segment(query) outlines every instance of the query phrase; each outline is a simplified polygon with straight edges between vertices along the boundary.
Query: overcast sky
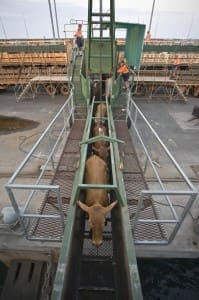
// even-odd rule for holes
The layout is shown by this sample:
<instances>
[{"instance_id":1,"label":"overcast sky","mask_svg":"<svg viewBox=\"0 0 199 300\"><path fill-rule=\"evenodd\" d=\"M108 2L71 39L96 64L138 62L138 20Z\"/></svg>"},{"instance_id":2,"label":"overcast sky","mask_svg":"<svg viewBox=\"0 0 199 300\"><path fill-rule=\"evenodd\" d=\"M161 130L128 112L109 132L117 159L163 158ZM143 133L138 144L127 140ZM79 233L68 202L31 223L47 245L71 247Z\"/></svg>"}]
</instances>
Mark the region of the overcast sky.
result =
<instances>
[{"instance_id":1,"label":"overcast sky","mask_svg":"<svg viewBox=\"0 0 199 300\"><path fill-rule=\"evenodd\" d=\"M49 11L48 0L0 0L0 38L53 38ZM157 38L199 38L199 0L156 0L151 30L152 37ZM146 29L148 28L153 0L115 0L115 11L116 21L122 21L136 23L146 24ZM88 0L56 0L60 37L64 37L64 24L69 23L71 19L87 20L87 12ZM53 12L54 16L54 0L51 0ZM106 2L107 0L102 0Z\"/></svg>"}]
</instances>

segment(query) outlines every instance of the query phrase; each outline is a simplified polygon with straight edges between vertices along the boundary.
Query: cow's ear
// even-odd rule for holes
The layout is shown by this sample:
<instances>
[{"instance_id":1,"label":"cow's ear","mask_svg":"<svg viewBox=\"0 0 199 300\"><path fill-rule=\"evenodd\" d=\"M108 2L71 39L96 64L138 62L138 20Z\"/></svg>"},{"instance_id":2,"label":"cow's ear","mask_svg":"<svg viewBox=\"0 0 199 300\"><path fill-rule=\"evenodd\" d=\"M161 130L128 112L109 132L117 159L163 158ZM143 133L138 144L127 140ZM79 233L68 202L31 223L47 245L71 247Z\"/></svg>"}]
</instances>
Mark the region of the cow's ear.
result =
<instances>
[{"instance_id":1,"label":"cow's ear","mask_svg":"<svg viewBox=\"0 0 199 300\"><path fill-rule=\"evenodd\" d=\"M89 211L89 206L88 206L80 201L77 201L78 204L82 210L88 213Z\"/></svg>"},{"instance_id":2,"label":"cow's ear","mask_svg":"<svg viewBox=\"0 0 199 300\"><path fill-rule=\"evenodd\" d=\"M107 213L113 209L114 207L118 202L117 200L115 201L105 208L106 213Z\"/></svg>"}]
</instances>

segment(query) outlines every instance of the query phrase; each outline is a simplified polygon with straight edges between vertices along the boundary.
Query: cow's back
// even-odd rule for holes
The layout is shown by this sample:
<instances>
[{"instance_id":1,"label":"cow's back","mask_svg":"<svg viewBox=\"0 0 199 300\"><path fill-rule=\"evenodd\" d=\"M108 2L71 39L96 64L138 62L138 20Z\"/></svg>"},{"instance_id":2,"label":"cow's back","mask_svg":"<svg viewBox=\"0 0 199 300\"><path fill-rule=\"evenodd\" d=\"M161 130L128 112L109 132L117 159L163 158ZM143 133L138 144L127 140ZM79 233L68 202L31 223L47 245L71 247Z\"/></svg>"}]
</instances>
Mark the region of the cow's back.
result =
<instances>
[{"instance_id":1,"label":"cow's back","mask_svg":"<svg viewBox=\"0 0 199 300\"><path fill-rule=\"evenodd\" d=\"M107 135L107 129L105 125L102 125L104 124L100 121L97 121L94 127L93 128L92 132L93 136L97 136L101 134L106 135Z\"/></svg>"},{"instance_id":2,"label":"cow's back","mask_svg":"<svg viewBox=\"0 0 199 300\"><path fill-rule=\"evenodd\" d=\"M104 103L100 103L99 105L98 103L97 110L95 116L95 117L99 118L108 116L107 115L107 111L106 106Z\"/></svg>"},{"instance_id":3,"label":"cow's back","mask_svg":"<svg viewBox=\"0 0 199 300\"><path fill-rule=\"evenodd\" d=\"M101 123L103 122L98 121L97 122L94 127L93 130L93 137L95 137L99 135L103 135L107 136L107 130L106 126ZM108 142L104 140L98 140L93 143L95 147L99 149L101 147L107 147L109 146L109 142Z\"/></svg>"},{"instance_id":4,"label":"cow's back","mask_svg":"<svg viewBox=\"0 0 199 300\"><path fill-rule=\"evenodd\" d=\"M85 181L84 179L85 184L108 184L107 165L101 158L96 155L92 155L87 159L86 163L85 176ZM108 206L108 197L107 190L103 189L86 189L86 203L89 207L90 206L94 204L99 203L104 206Z\"/></svg>"}]
</instances>

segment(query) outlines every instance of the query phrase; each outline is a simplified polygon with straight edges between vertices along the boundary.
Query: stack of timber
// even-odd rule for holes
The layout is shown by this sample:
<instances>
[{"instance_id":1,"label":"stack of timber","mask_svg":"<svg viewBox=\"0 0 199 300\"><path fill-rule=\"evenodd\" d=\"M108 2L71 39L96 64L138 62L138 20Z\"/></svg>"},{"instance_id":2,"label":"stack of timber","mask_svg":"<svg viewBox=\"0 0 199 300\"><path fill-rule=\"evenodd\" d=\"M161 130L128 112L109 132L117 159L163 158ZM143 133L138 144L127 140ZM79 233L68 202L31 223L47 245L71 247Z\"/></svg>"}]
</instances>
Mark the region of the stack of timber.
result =
<instances>
[{"instance_id":1,"label":"stack of timber","mask_svg":"<svg viewBox=\"0 0 199 300\"><path fill-rule=\"evenodd\" d=\"M38 39L36 40L0 40L0 89L5 89L11 86L21 85L26 86L34 78L40 76L65 76L67 72L67 66L70 62L71 58L73 39L62 39L56 40ZM140 69L135 71L140 77L163 78L169 78L171 75L172 64L177 55L180 60L180 64L177 71L175 79L178 86L184 95L190 95L199 96L199 40L161 40L153 39L148 42L144 42L142 55ZM117 51L120 56L125 56L125 39L117 39Z\"/></svg>"},{"instance_id":2,"label":"stack of timber","mask_svg":"<svg viewBox=\"0 0 199 300\"><path fill-rule=\"evenodd\" d=\"M174 40L176 39L168 40L153 39L149 41L144 42L142 55L141 60L140 69L135 71L137 76L141 78L159 78L160 81L161 77L164 84L165 78L171 78L172 65L175 58L178 57L180 61L180 64L176 73L175 80L182 93L186 95L190 95L199 96L199 40ZM121 56L125 56L125 41L126 40L122 39L117 40L117 45ZM142 86L144 83L143 79Z\"/></svg>"},{"instance_id":3,"label":"stack of timber","mask_svg":"<svg viewBox=\"0 0 199 300\"><path fill-rule=\"evenodd\" d=\"M190 94L199 97L199 40L170 40L166 41L158 40L152 40L149 42L145 42L143 49L141 66L140 71L140 76L171 76L172 65L175 58L179 58L180 63L177 70L175 77L176 82L178 86L185 95L189 95Z\"/></svg>"},{"instance_id":4,"label":"stack of timber","mask_svg":"<svg viewBox=\"0 0 199 300\"><path fill-rule=\"evenodd\" d=\"M63 40L58 42L41 41L35 40L37 41L28 41L24 42L22 41L6 42L0 41L0 89L5 89L10 86L21 85L26 85L33 78L37 76L52 75L59 75L61 76L66 74L66 67L68 62L67 47L66 43Z\"/></svg>"}]
</instances>

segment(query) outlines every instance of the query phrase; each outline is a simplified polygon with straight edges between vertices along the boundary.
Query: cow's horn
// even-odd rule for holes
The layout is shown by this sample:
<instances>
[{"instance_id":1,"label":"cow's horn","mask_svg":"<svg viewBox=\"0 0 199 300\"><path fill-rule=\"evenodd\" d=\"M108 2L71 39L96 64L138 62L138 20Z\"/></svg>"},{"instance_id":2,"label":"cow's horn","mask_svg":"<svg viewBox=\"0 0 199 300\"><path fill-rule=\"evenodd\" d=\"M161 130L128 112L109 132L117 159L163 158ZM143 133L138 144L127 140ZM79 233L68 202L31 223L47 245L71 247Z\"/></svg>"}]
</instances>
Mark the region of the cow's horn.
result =
<instances>
[{"instance_id":1,"label":"cow's horn","mask_svg":"<svg viewBox=\"0 0 199 300\"><path fill-rule=\"evenodd\" d=\"M113 202L111 204L105 208L106 213L107 213L113 209L114 207L118 202L117 200Z\"/></svg>"},{"instance_id":2,"label":"cow's horn","mask_svg":"<svg viewBox=\"0 0 199 300\"><path fill-rule=\"evenodd\" d=\"M82 210L88 213L89 211L89 206L88 206L80 201L77 201L78 205L80 206Z\"/></svg>"}]
</instances>

